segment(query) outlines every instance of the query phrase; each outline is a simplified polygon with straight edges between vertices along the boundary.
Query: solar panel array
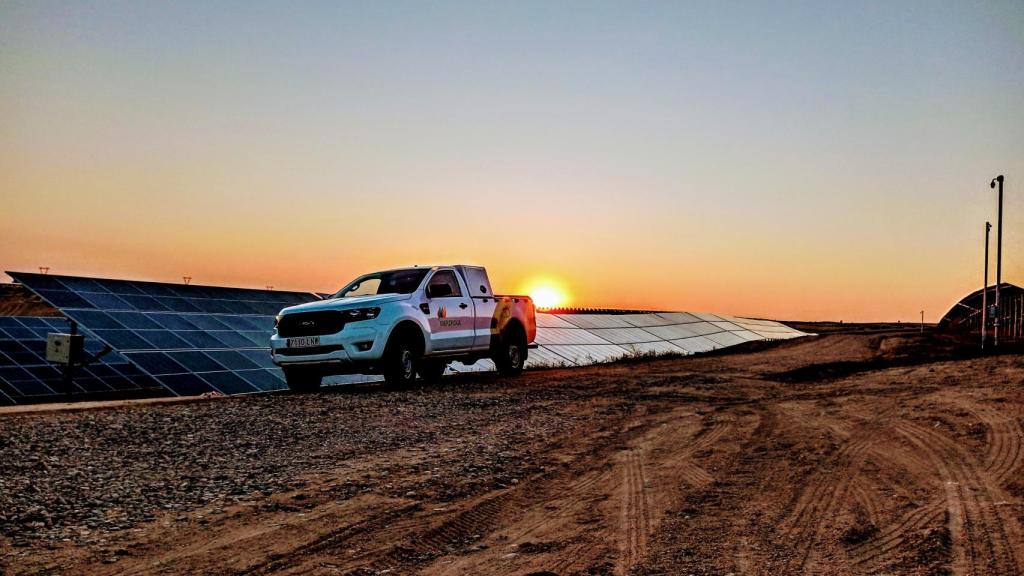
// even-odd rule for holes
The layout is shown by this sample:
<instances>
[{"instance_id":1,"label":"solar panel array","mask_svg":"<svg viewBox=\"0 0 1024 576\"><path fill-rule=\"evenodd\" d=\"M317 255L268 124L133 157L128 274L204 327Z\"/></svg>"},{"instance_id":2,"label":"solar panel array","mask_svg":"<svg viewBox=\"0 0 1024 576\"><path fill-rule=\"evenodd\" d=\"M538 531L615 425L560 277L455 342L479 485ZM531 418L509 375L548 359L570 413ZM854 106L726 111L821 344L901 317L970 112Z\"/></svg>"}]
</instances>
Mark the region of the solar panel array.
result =
<instances>
[{"instance_id":1,"label":"solar panel array","mask_svg":"<svg viewBox=\"0 0 1024 576\"><path fill-rule=\"evenodd\" d=\"M537 317L537 348L529 351L527 368L584 366L637 356L674 354L685 355L706 352L752 341L790 339L807 335L777 322L703 313L674 312L668 313L604 314L580 313L576 314L548 313L538 312ZM494 364L489 360L482 360L473 365L453 364L451 371L456 372L494 371Z\"/></svg>"},{"instance_id":2,"label":"solar panel array","mask_svg":"<svg viewBox=\"0 0 1024 576\"><path fill-rule=\"evenodd\" d=\"M62 372L45 358L47 332L68 332L68 323L62 317L0 317L0 405L59 399L66 395ZM166 389L151 377L144 373L124 356L116 352L110 352L85 368L78 370L72 384L72 394L113 395L166 395ZM90 331L83 328L85 352L91 356L103 350L105 345Z\"/></svg>"},{"instance_id":3,"label":"solar panel array","mask_svg":"<svg viewBox=\"0 0 1024 576\"><path fill-rule=\"evenodd\" d=\"M795 338L806 335L776 322L741 318L705 313L671 312L638 314L538 314L538 332L536 341L542 354L531 354L528 362L535 365L547 364L577 366L605 362L633 356L702 353L751 341Z\"/></svg>"},{"instance_id":4,"label":"solar panel array","mask_svg":"<svg viewBox=\"0 0 1024 576\"><path fill-rule=\"evenodd\" d=\"M78 323L89 353L96 353L106 345L115 351L78 372L73 382L72 394L196 395L211 392L234 394L286 389L283 373L271 362L268 347L275 315L285 307L319 299L316 294L8 272L8 274ZM596 314L584 313L537 313L537 349L530 351L527 368L590 365L638 355L696 354L751 341L794 338L806 335L777 322L703 313L662 313ZM66 319L50 317L0 317L0 404L62 399L64 392L60 370L45 360L46 333L68 331ZM493 361L482 360L472 365L453 363L448 372L470 372L494 370ZM324 383L335 384L374 381L379 376L333 376Z\"/></svg>"},{"instance_id":5,"label":"solar panel array","mask_svg":"<svg viewBox=\"0 0 1024 576\"><path fill-rule=\"evenodd\" d=\"M113 348L144 375L153 379L175 395L196 395L209 392L231 394L277 390L286 388L282 372L273 365L267 350L275 316L282 308L318 299L311 293L274 291L87 278L10 272L9 274L90 332L95 339Z\"/></svg>"}]
</instances>

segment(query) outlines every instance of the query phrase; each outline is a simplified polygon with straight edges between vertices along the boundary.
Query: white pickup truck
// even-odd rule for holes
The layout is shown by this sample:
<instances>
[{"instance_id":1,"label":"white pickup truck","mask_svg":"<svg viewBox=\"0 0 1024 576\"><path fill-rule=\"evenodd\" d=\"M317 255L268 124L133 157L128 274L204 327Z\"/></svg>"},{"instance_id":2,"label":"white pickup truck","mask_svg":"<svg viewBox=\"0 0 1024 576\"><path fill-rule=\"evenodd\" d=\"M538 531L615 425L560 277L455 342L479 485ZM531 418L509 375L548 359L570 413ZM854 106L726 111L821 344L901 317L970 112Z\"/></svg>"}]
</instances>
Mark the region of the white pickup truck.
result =
<instances>
[{"instance_id":1,"label":"white pickup truck","mask_svg":"<svg viewBox=\"0 0 1024 576\"><path fill-rule=\"evenodd\" d=\"M512 375L521 372L536 334L535 306L528 296L494 295L485 268L463 265L393 269L360 276L327 299L283 309L277 317L270 344L273 361L283 369L289 388L296 391L310 391L318 388L324 376L342 374L382 374L388 384L401 386L413 383L418 375L426 381L439 380L451 360L471 364L482 358L492 358L500 374Z\"/></svg>"}]
</instances>

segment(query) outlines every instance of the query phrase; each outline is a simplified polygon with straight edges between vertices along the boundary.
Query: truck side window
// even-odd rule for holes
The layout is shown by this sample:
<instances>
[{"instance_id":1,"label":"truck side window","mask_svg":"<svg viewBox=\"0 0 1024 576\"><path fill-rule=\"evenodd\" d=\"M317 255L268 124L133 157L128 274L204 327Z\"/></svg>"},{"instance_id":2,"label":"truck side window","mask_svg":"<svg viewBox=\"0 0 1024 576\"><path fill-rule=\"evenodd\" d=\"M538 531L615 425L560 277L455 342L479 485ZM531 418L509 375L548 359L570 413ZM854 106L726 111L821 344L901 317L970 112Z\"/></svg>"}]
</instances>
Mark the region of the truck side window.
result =
<instances>
[{"instance_id":1,"label":"truck side window","mask_svg":"<svg viewBox=\"0 0 1024 576\"><path fill-rule=\"evenodd\" d=\"M441 270L434 274L427 286L448 285L450 288L450 297L462 297L458 281L453 271L449 270Z\"/></svg>"}]
</instances>

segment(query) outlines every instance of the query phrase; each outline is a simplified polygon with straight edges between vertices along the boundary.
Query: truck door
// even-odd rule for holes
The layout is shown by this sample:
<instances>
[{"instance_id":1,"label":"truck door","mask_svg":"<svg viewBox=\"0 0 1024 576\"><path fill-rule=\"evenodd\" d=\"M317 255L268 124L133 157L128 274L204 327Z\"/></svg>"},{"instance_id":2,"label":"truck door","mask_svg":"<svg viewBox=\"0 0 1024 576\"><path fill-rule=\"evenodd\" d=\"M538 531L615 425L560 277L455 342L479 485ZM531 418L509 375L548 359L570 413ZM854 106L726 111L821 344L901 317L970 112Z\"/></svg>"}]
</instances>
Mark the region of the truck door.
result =
<instances>
[{"instance_id":1,"label":"truck door","mask_svg":"<svg viewBox=\"0 0 1024 576\"><path fill-rule=\"evenodd\" d=\"M442 269L435 272L426 285L426 294L430 310L429 321L431 332L432 347L434 351L452 351L468 349L472 347L475 335L474 326L474 310L473 303L459 277L450 269Z\"/></svg>"},{"instance_id":2,"label":"truck door","mask_svg":"<svg viewBox=\"0 0 1024 576\"><path fill-rule=\"evenodd\" d=\"M474 349L483 350L490 348L492 338L492 334L497 323L497 317L496 315L498 302L491 296L477 297L473 299L476 319L475 325L475 329Z\"/></svg>"}]
</instances>

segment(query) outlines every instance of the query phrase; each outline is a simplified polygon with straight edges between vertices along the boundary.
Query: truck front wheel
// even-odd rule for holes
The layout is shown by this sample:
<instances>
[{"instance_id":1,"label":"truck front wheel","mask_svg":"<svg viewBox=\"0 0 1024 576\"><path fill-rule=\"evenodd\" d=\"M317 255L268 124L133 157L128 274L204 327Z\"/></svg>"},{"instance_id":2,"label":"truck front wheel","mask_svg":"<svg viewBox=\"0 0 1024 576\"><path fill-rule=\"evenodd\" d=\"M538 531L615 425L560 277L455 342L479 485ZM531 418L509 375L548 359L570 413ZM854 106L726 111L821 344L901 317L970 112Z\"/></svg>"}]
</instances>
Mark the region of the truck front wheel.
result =
<instances>
[{"instance_id":1,"label":"truck front wheel","mask_svg":"<svg viewBox=\"0 0 1024 576\"><path fill-rule=\"evenodd\" d=\"M415 381L421 354L413 339L397 333L389 342L383 357L383 374L386 384L392 387L401 388L413 385Z\"/></svg>"},{"instance_id":2,"label":"truck front wheel","mask_svg":"<svg viewBox=\"0 0 1024 576\"><path fill-rule=\"evenodd\" d=\"M492 358L500 375L511 376L520 374L524 368L528 353L525 335L519 330L514 330L502 335L501 340L494 351Z\"/></svg>"},{"instance_id":3,"label":"truck front wheel","mask_svg":"<svg viewBox=\"0 0 1024 576\"><path fill-rule=\"evenodd\" d=\"M283 369L287 384L290 390L296 392L312 392L318 390L321 386L323 375L309 368L293 367L287 367Z\"/></svg>"}]
</instances>

